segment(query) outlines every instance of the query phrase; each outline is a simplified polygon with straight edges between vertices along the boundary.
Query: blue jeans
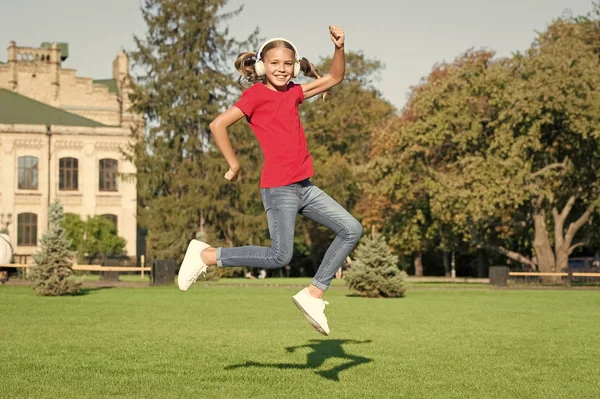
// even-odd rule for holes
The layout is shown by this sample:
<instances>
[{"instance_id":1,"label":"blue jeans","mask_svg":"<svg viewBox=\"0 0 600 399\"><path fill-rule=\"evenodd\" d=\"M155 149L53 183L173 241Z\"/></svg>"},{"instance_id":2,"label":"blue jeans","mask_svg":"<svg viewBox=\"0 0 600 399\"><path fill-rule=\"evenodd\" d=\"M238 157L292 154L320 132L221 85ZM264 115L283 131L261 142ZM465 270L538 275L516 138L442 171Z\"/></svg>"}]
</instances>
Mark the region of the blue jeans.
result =
<instances>
[{"instance_id":1,"label":"blue jeans","mask_svg":"<svg viewBox=\"0 0 600 399\"><path fill-rule=\"evenodd\" d=\"M300 182L280 187L261 189L261 196L266 212L270 235L272 242L270 247L248 246L233 248L217 248L216 253L218 267L230 267L245 266L272 269L284 267L292 260L293 246L296 215L300 214L329 228L335 232L336 236L326 253L311 283L322 290L327 290L337 271L342 265L346 258L355 247L362 234L362 226L350 213L307 179Z\"/></svg>"}]
</instances>

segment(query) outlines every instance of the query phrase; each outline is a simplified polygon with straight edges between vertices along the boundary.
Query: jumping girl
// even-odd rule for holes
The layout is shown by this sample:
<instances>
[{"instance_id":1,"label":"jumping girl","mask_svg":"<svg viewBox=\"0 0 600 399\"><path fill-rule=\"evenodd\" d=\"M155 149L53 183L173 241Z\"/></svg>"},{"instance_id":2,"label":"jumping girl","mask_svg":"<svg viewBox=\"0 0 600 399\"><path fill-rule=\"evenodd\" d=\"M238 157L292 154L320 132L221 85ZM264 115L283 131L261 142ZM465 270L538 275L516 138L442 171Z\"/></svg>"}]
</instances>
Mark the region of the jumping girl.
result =
<instances>
[{"instance_id":1,"label":"jumping girl","mask_svg":"<svg viewBox=\"0 0 600 399\"><path fill-rule=\"evenodd\" d=\"M344 33L340 27L329 26L329 35L335 47L329 75L321 76L307 59L300 59L297 49L289 40L278 38L266 41L257 52L242 53L235 61L236 69L241 73L240 82L244 80L252 84L232 107L221 114L210 124L210 129L217 145L230 166L224 177L233 182L237 181L240 166L228 137L227 128L245 117L258 140L264 154L264 163L261 175L260 190L266 213L272 243L270 247L247 246L234 248L213 248L197 239L190 242L179 272L178 283L180 289L185 292L208 267L235 267L244 266L274 269L286 266L292 259L295 222L297 213L333 230L336 236L326 253L310 285L293 296L293 301L317 331L327 336L330 331L324 311L326 302L322 299L337 271L354 248L362 234L362 226L348 211L310 181L314 173L312 160L297 109L304 100L326 92L343 80L345 72ZM301 72L315 80L301 85L291 82Z\"/></svg>"}]
</instances>

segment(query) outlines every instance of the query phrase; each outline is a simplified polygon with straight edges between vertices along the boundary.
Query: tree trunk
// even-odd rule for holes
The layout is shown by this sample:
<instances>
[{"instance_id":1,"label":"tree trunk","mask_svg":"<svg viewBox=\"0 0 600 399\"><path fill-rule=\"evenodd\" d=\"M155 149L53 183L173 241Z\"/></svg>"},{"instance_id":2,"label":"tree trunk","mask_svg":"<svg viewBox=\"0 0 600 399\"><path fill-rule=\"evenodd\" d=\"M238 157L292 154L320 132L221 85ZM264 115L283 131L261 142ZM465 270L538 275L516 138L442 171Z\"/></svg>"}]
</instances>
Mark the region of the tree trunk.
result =
<instances>
[{"instance_id":1,"label":"tree trunk","mask_svg":"<svg viewBox=\"0 0 600 399\"><path fill-rule=\"evenodd\" d=\"M479 278L483 278L487 277L488 266L486 263L485 254L483 250L478 248L477 253L477 277Z\"/></svg>"},{"instance_id":2,"label":"tree trunk","mask_svg":"<svg viewBox=\"0 0 600 399\"><path fill-rule=\"evenodd\" d=\"M536 202L534 208L535 237L534 246L538 260L539 270L542 272L564 272L568 267L568 258L574 249L584 243L572 244L573 240L578 231L590 220L593 209L591 205L575 222L571 223L565 232L564 224L576 200L575 196L570 197L560 214L556 208L552 210L554 222L555 243L555 247L553 252L549 242L548 234L545 222L545 214L541 206L543 199L542 195ZM542 277L542 281L549 282L560 282L561 277Z\"/></svg>"},{"instance_id":3,"label":"tree trunk","mask_svg":"<svg viewBox=\"0 0 600 399\"><path fill-rule=\"evenodd\" d=\"M564 224L568 217L577 199L576 195L571 195L560 214L554 206L552 210L554 225L554 251L550 244L546 222L546 217L544 209L545 195L541 194L532 202L535 236L533 244L536 260L528 258L518 253L499 246L485 245L489 249L500 252L511 259L531 267L535 270L536 266L539 271L548 273L565 271L568 266L568 258L575 248L584 245L583 241L573 245L573 241L576 234L590 219L595 206L590 205L582 215L565 230ZM546 171L556 169L566 170L569 161L566 157L563 162L549 165L532 174L532 178L542 176ZM552 280L552 278L541 278L545 281ZM578 192L582 191L581 187Z\"/></svg>"},{"instance_id":4,"label":"tree trunk","mask_svg":"<svg viewBox=\"0 0 600 399\"><path fill-rule=\"evenodd\" d=\"M310 258L312 265L314 271L318 270L319 262L317 255L314 250L313 245L313 241L308 228L306 224L302 226L305 239L310 251Z\"/></svg>"},{"instance_id":5,"label":"tree trunk","mask_svg":"<svg viewBox=\"0 0 600 399\"><path fill-rule=\"evenodd\" d=\"M555 272L555 256L549 241L547 228L545 218L546 216L543 207L544 196L539 196L534 203L534 213L533 217L534 221L534 228L535 232L534 245L538 268L540 272Z\"/></svg>"},{"instance_id":6,"label":"tree trunk","mask_svg":"<svg viewBox=\"0 0 600 399\"><path fill-rule=\"evenodd\" d=\"M423 276L422 251L417 251L414 256L415 276L419 277Z\"/></svg>"},{"instance_id":7,"label":"tree trunk","mask_svg":"<svg viewBox=\"0 0 600 399\"><path fill-rule=\"evenodd\" d=\"M548 273L563 272L567 270L568 266L568 259L575 248L584 245L583 241L573 245L573 241L576 234L585 224L591 220L591 216L594 209L591 205L575 222L571 223L565 232L564 224L568 217L576 200L575 196L570 197L560 214L556 208L552 209L554 223L555 245L554 250L550 244L546 222L546 216L543 208L544 196L539 196L533 204L534 212L533 216L535 232L534 247L536 259L530 259L516 252L512 251L500 246L485 245L485 248L499 252L511 259L528 266L533 270ZM545 282L561 282L561 277L544 276L540 279Z\"/></svg>"},{"instance_id":8,"label":"tree trunk","mask_svg":"<svg viewBox=\"0 0 600 399\"><path fill-rule=\"evenodd\" d=\"M308 227L305 225L303 225L303 231L306 242L309 247L312 247L313 244Z\"/></svg>"},{"instance_id":9,"label":"tree trunk","mask_svg":"<svg viewBox=\"0 0 600 399\"><path fill-rule=\"evenodd\" d=\"M203 210L200 210L200 231L201 233L205 233L205 219L203 214Z\"/></svg>"},{"instance_id":10,"label":"tree trunk","mask_svg":"<svg viewBox=\"0 0 600 399\"><path fill-rule=\"evenodd\" d=\"M522 264L530 268L530 270L535 271L537 268L536 264L530 259L514 251L511 251L501 246L489 245L484 245L486 249L497 252L509 258L510 259Z\"/></svg>"},{"instance_id":11,"label":"tree trunk","mask_svg":"<svg viewBox=\"0 0 600 399\"><path fill-rule=\"evenodd\" d=\"M449 252L445 251L443 251L442 254L444 267L445 275L446 277L450 276L450 267Z\"/></svg>"},{"instance_id":12,"label":"tree trunk","mask_svg":"<svg viewBox=\"0 0 600 399\"><path fill-rule=\"evenodd\" d=\"M591 218L593 208L589 207L579 219L569 225L569 226L565 233L564 223L570 212L575 202L575 196L572 196L568 201L561 213L559 213L555 207L553 210L553 214L555 226L555 256L556 260L555 269L558 273L567 270L568 266L568 258L575 248L584 244L582 242L574 245L572 245L574 238L577 233Z\"/></svg>"}]
</instances>

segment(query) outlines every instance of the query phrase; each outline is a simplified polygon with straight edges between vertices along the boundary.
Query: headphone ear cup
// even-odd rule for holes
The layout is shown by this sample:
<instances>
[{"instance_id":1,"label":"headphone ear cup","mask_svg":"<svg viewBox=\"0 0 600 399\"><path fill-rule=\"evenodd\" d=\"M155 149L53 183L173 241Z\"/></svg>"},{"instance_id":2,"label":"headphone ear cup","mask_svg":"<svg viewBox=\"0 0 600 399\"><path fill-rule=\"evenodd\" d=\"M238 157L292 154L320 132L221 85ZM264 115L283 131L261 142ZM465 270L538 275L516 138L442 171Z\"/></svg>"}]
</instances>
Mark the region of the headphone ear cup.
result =
<instances>
[{"instance_id":1,"label":"headphone ear cup","mask_svg":"<svg viewBox=\"0 0 600 399\"><path fill-rule=\"evenodd\" d=\"M254 66L256 74L260 77L264 76L266 71L265 70L264 64L262 60L259 60L255 62Z\"/></svg>"},{"instance_id":2,"label":"headphone ear cup","mask_svg":"<svg viewBox=\"0 0 600 399\"><path fill-rule=\"evenodd\" d=\"M297 59L294 63L293 74L293 78L298 77L298 76L300 72L301 66L299 61Z\"/></svg>"}]
</instances>

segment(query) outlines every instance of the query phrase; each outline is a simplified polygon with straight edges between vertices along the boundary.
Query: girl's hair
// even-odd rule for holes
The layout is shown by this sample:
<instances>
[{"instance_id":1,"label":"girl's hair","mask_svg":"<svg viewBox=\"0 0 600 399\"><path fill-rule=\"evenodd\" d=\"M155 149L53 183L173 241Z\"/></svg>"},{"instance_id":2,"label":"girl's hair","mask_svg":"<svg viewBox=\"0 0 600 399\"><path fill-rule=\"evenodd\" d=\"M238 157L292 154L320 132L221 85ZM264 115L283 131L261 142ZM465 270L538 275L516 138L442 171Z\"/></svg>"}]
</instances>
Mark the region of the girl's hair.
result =
<instances>
[{"instance_id":1,"label":"girl's hair","mask_svg":"<svg viewBox=\"0 0 600 399\"><path fill-rule=\"evenodd\" d=\"M254 65L258 59L264 59L264 57L268 52L270 50L277 47L283 47L291 50L294 54L296 56L293 46L286 41L282 40L278 40L268 43L264 48L261 55L259 55L255 52L246 52L239 54L234 63L235 68L240 72L240 76L238 82L242 88L247 88L244 84L246 82L252 84L259 82L265 83L266 79L265 76L259 77L256 73ZM311 78L318 79L323 77L311 62L304 58L300 59L300 69L304 75ZM324 101L330 92L328 91L323 93L323 99Z\"/></svg>"}]
</instances>

